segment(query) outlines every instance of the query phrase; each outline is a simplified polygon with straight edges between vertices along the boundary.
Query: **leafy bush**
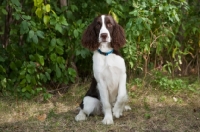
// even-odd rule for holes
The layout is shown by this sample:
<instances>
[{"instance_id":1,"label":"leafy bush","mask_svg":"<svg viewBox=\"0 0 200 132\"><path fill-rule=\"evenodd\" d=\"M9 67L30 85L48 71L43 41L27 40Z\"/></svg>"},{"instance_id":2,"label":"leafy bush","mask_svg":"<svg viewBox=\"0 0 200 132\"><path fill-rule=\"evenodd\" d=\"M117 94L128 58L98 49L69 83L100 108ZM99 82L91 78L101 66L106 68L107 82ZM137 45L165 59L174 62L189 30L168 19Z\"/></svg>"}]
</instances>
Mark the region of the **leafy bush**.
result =
<instances>
[{"instance_id":1,"label":"leafy bush","mask_svg":"<svg viewBox=\"0 0 200 132\"><path fill-rule=\"evenodd\" d=\"M200 30L198 30L200 25L199 9L198 0L194 0L187 2L183 0L161 0L144 1L140 0L130 1L117 0L89 1L80 2L80 0L68 0L67 5L60 5L60 1L40 0L35 0L31 1L27 0L22 1L16 0L3 0L0 9L0 23L1 27L0 38L2 46L0 46L0 84L1 92L5 95L11 95L22 98L30 98L38 94L43 93L45 98L51 97L46 90L47 86L53 87L62 84L68 84L75 81L76 78L88 76L92 75L92 53L88 50L82 47L80 43L82 33L97 15L102 14L111 14L118 23L124 27L126 33L127 43L125 47L121 50L126 62L128 75L131 76L146 74L152 70L157 69L166 71L174 76L177 74L186 75L192 72L199 75L199 51L199 42ZM181 81L177 80L170 81L170 78L165 77L159 78L159 74L156 83L160 85L165 89L167 84L170 84L171 89L175 89L180 85Z\"/></svg>"},{"instance_id":2,"label":"leafy bush","mask_svg":"<svg viewBox=\"0 0 200 132\"><path fill-rule=\"evenodd\" d=\"M11 94L19 97L26 98L30 98L42 92L45 98L51 97L46 93L46 89L44 84L50 84L55 83L59 84L63 83L67 84L75 81L76 71L71 67L67 64L65 56L74 51L69 50L67 43L67 39L63 39L66 34L68 24L63 14L58 15L54 12L49 4L45 4L42 0L38 1L34 0L34 5L33 10L29 12L25 12L18 1L11 1L3 3L5 4L14 10L13 20L20 24L18 24L11 28L10 35L10 41L9 45L3 45L6 47L1 47L1 53L0 57L1 67L1 80L2 92L5 94ZM32 2L26 1L31 8ZM77 33L70 37L73 38L77 37ZM35 13L37 15L30 16L31 13Z\"/></svg>"}]
</instances>

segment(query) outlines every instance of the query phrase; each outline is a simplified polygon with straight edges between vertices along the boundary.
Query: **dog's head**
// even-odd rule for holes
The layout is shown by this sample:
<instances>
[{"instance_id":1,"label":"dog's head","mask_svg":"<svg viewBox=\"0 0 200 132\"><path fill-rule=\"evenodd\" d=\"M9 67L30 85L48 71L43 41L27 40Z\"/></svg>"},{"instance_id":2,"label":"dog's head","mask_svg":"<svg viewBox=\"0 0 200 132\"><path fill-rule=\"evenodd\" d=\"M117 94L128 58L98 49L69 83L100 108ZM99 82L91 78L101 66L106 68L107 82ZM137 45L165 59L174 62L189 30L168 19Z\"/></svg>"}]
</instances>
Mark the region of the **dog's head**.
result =
<instances>
[{"instance_id":1,"label":"dog's head","mask_svg":"<svg viewBox=\"0 0 200 132\"><path fill-rule=\"evenodd\" d=\"M116 22L111 15L102 15L100 16L95 18L93 22L89 25L83 34L82 39L82 45L87 48L93 51L94 50L98 49L100 43L110 43L110 45L113 49L117 50L122 47L125 43L125 34L123 28L118 24Z\"/></svg>"}]
</instances>

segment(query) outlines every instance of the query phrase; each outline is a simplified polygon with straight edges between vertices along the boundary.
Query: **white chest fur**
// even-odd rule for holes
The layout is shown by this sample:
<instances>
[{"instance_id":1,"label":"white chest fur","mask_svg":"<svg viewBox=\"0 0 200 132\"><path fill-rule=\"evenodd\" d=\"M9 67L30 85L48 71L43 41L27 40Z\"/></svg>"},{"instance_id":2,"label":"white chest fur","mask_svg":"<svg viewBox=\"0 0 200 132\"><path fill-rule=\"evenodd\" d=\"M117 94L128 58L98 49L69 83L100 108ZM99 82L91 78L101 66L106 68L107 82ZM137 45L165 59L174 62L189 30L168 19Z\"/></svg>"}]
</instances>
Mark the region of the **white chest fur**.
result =
<instances>
[{"instance_id":1,"label":"white chest fur","mask_svg":"<svg viewBox=\"0 0 200 132\"><path fill-rule=\"evenodd\" d=\"M124 60L123 58L115 54L110 54L106 56L100 54L96 51L95 50L93 57L93 65L94 77L96 78L97 82L98 83L105 84L103 85L105 86L100 88L104 88L108 90L109 98L110 103L112 103L117 100L116 99L118 92L119 85L120 79L121 76L125 74L126 74L126 70Z\"/></svg>"}]
</instances>

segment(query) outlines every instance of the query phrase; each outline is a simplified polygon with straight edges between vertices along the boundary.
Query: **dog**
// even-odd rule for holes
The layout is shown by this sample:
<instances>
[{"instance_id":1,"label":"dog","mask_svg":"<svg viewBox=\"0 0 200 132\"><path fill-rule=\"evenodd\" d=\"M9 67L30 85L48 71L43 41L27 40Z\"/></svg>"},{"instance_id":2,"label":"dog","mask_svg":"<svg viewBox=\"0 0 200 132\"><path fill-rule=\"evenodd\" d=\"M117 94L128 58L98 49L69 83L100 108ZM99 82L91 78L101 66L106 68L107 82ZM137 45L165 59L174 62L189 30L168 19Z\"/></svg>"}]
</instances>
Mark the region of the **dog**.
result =
<instances>
[{"instance_id":1,"label":"dog","mask_svg":"<svg viewBox=\"0 0 200 132\"><path fill-rule=\"evenodd\" d=\"M83 34L81 42L82 42L82 45L92 51L93 51L93 70L94 76L91 85L84 98L80 106L81 108L78 114L75 118L76 121L86 120L90 114L100 114L102 111L104 114L104 118L102 121L103 124L113 124L113 116L119 118L122 114L124 110L131 110L130 106L126 105L128 98L126 87L126 69L124 59L120 56L119 49L126 43L125 34L123 28L114 20L112 16L108 15L102 15L95 18L93 22L89 25Z\"/></svg>"}]
</instances>

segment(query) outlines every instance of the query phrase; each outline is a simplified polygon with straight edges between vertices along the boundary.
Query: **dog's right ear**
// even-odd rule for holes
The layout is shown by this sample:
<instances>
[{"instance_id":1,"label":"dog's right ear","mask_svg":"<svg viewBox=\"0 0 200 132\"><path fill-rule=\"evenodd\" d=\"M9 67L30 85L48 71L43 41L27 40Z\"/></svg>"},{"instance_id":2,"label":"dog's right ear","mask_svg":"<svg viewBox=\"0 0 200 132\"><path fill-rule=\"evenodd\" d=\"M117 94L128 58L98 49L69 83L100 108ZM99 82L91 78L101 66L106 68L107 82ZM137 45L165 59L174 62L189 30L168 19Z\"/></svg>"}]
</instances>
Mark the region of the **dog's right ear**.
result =
<instances>
[{"instance_id":1,"label":"dog's right ear","mask_svg":"<svg viewBox=\"0 0 200 132\"><path fill-rule=\"evenodd\" d=\"M98 39L98 35L95 31L95 22L96 24L95 20L97 19L95 19L92 24L90 24L84 32L82 38L81 43L82 41L82 45L90 50L94 51L95 50L99 47Z\"/></svg>"}]
</instances>

